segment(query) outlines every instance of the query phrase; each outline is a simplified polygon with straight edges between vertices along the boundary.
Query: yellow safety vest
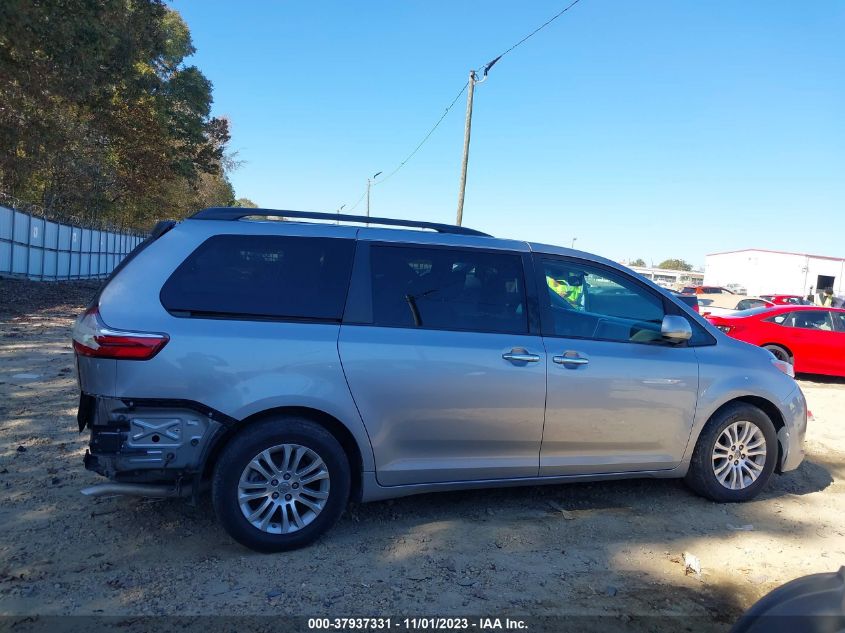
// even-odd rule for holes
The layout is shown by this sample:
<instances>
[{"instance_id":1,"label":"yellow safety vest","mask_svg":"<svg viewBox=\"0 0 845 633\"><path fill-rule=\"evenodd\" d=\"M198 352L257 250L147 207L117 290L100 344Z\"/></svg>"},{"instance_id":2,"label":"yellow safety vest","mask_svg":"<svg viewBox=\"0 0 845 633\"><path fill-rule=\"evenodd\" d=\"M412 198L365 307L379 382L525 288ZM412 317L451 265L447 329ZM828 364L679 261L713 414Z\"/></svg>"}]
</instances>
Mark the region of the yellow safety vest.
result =
<instances>
[{"instance_id":1,"label":"yellow safety vest","mask_svg":"<svg viewBox=\"0 0 845 633\"><path fill-rule=\"evenodd\" d=\"M556 280L550 276L546 276L548 286L561 297L574 305L579 305L583 287L581 286L572 286L565 282Z\"/></svg>"}]
</instances>

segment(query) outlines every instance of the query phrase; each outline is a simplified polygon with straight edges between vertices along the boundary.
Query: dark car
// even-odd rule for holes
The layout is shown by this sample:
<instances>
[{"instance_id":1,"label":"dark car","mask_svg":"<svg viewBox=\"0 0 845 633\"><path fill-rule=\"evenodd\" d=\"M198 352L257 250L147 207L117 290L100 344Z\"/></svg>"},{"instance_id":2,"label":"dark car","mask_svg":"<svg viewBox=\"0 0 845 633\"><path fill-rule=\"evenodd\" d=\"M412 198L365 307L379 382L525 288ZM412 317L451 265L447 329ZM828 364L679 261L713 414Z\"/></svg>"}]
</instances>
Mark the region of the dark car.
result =
<instances>
[{"instance_id":1,"label":"dark car","mask_svg":"<svg viewBox=\"0 0 845 633\"><path fill-rule=\"evenodd\" d=\"M718 286L700 286L695 288L695 294L719 294L733 295L738 294L726 288Z\"/></svg>"},{"instance_id":2,"label":"dark car","mask_svg":"<svg viewBox=\"0 0 845 633\"><path fill-rule=\"evenodd\" d=\"M700 312L699 306L699 302L698 298L695 294L691 294L675 293L675 297L680 301L686 304L692 308L695 312Z\"/></svg>"}]
</instances>

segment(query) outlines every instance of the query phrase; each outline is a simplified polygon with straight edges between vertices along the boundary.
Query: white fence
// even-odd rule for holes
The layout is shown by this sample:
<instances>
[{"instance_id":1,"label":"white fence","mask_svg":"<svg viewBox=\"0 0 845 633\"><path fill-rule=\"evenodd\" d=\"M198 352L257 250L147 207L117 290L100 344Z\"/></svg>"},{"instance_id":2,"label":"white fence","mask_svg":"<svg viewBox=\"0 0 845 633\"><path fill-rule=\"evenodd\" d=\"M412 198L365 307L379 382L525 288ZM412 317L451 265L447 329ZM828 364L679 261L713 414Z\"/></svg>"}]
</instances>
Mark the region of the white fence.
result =
<instances>
[{"instance_id":1,"label":"white fence","mask_svg":"<svg viewBox=\"0 0 845 633\"><path fill-rule=\"evenodd\" d=\"M0 275L20 276L38 280L60 280L94 278L106 276L116 267L118 263L142 241L145 237L134 233L113 232L53 222L39 216L0 206Z\"/></svg>"}]
</instances>

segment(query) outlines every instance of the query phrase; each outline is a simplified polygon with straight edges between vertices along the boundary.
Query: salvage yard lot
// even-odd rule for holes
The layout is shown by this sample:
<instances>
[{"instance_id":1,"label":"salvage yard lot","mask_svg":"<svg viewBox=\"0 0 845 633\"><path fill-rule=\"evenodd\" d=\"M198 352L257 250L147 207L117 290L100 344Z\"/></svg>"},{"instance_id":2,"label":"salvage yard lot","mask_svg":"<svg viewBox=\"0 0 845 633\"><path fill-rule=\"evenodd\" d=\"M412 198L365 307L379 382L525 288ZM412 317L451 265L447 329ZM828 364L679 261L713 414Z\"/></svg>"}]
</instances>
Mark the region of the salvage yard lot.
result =
<instances>
[{"instance_id":1,"label":"salvage yard lot","mask_svg":"<svg viewBox=\"0 0 845 633\"><path fill-rule=\"evenodd\" d=\"M77 389L69 340L70 325L97 288L90 282L47 284L0 279L0 535L0 614L160 614L445 615L614 614L633 627L649 614L689 615L696 629L724 630L754 601L778 585L804 574L835 571L845 562L845 423L845 381L806 376L799 380L815 418L809 425L806 460L798 471L776 477L757 501L741 505L719 505L694 496L678 481L644 480L437 494L362 505L352 504L337 526L311 548L277 555L258 555L235 544L216 523L208 497L193 506L183 501L112 497L95 500L80 496L79 489L104 480L81 467L88 436L76 432ZM703 571L700 577L684 574L683 552L699 557Z\"/></svg>"}]
</instances>

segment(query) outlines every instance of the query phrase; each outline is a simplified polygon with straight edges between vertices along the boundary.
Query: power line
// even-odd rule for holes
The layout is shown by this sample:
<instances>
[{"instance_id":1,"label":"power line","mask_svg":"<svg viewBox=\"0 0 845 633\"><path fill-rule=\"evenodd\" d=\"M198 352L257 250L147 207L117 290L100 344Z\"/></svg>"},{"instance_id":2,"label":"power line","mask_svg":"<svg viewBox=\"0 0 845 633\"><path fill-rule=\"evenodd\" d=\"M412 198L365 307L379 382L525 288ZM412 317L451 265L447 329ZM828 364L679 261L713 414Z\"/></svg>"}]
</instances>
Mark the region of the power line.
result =
<instances>
[{"instance_id":1,"label":"power line","mask_svg":"<svg viewBox=\"0 0 845 633\"><path fill-rule=\"evenodd\" d=\"M466 82L441 116L420 142L408 156L389 174L380 181L373 183L375 185L381 184L398 172L419 150L427 141L445 118L456 103L467 89L469 82Z\"/></svg>"},{"instance_id":2,"label":"power line","mask_svg":"<svg viewBox=\"0 0 845 633\"><path fill-rule=\"evenodd\" d=\"M355 203L349 210L348 213L350 213L359 205L366 195L366 188L359 198Z\"/></svg>"},{"instance_id":3,"label":"power line","mask_svg":"<svg viewBox=\"0 0 845 633\"><path fill-rule=\"evenodd\" d=\"M481 80L470 80L479 83L486 79L489 71L497 62L555 21L577 4L581 0L573 0L570 4L535 29L482 67L483 76ZM469 86L469 80L460 90L438 120L408 156L392 171L378 182L373 182L372 185L380 185L389 179L405 166L430 138ZM351 212L359 205L366 195L366 190L350 209Z\"/></svg>"},{"instance_id":4,"label":"power line","mask_svg":"<svg viewBox=\"0 0 845 633\"><path fill-rule=\"evenodd\" d=\"M483 66L482 71L485 78L492 67L503 57L513 51L539 32L545 28L564 14L577 4L581 0L575 0L544 23L492 60Z\"/></svg>"},{"instance_id":5,"label":"power line","mask_svg":"<svg viewBox=\"0 0 845 633\"><path fill-rule=\"evenodd\" d=\"M388 175L377 182L371 184L378 185L384 182L390 178L403 168L428 140L439 126L466 90L469 84L467 81L460 90L438 120L409 155L392 171ZM348 212L351 213L363 200L366 196L366 188L359 198L350 208Z\"/></svg>"},{"instance_id":6,"label":"power line","mask_svg":"<svg viewBox=\"0 0 845 633\"><path fill-rule=\"evenodd\" d=\"M484 65L482 71L485 78L490 70L500 59L520 46L540 31L545 28L577 4L581 0L575 0L568 5L544 23L510 47L491 61ZM380 181L372 184L376 185L381 184L387 180L400 170L417 152L424 145L447 115L469 86L469 82L467 82L446 109L440 118L410 154L387 176Z\"/></svg>"}]
</instances>

